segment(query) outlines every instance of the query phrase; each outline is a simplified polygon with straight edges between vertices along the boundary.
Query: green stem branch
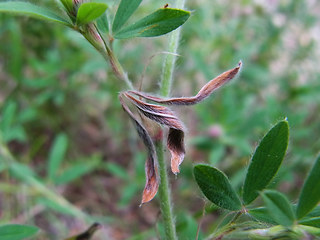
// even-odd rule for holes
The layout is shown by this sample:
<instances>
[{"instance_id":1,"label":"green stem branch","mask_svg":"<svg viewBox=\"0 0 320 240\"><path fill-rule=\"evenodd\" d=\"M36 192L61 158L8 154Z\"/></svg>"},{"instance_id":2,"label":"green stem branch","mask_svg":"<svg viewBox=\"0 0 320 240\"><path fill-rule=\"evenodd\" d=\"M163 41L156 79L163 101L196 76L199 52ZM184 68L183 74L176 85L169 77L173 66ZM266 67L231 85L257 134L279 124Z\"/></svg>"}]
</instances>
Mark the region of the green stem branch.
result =
<instances>
[{"instance_id":1,"label":"green stem branch","mask_svg":"<svg viewBox=\"0 0 320 240\"><path fill-rule=\"evenodd\" d=\"M104 58L107 62L109 62L113 71L113 72L117 78L124 81L129 89L134 89L132 84L122 66L107 43L103 36L95 25L91 25L90 27L88 24L88 28L84 31L79 31L88 41Z\"/></svg>"}]
</instances>

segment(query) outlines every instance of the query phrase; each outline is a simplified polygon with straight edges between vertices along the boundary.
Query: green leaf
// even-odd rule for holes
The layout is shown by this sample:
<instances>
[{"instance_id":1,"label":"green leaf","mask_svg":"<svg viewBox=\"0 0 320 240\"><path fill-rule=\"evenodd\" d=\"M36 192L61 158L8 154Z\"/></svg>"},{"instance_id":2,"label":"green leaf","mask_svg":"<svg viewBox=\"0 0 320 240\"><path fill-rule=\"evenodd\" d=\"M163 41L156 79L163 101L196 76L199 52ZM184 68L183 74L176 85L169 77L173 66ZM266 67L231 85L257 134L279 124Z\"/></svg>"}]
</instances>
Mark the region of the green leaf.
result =
<instances>
[{"instance_id":1,"label":"green leaf","mask_svg":"<svg viewBox=\"0 0 320 240\"><path fill-rule=\"evenodd\" d=\"M11 100L9 100L6 105L2 108L2 115L0 121L0 127L2 131L4 133L4 137L5 139L6 132L11 130L11 126L14 121L16 113L18 108L18 104L15 102Z\"/></svg>"},{"instance_id":2,"label":"green leaf","mask_svg":"<svg viewBox=\"0 0 320 240\"><path fill-rule=\"evenodd\" d=\"M319 205L315 207L311 212L306 215L306 217L310 217L308 218L313 217L320 217L320 206Z\"/></svg>"},{"instance_id":3,"label":"green leaf","mask_svg":"<svg viewBox=\"0 0 320 240\"><path fill-rule=\"evenodd\" d=\"M8 1L6 2L1 2L0 5L0 12L3 12L17 14L28 15L33 17L42 19L52 21L63 24L67 26L72 26L70 22L49 9L44 7L21 1Z\"/></svg>"},{"instance_id":4,"label":"green leaf","mask_svg":"<svg viewBox=\"0 0 320 240\"><path fill-rule=\"evenodd\" d=\"M241 203L239 198L236 193L233 189L224 173L217 169L206 165L196 165L194 168L194 173L196 181L204 195L212 202L218 206L222 208L234 211L241 209Z\"/></svg>"},{"instance_id":5,"label":"green leaf","mask_svg":"<svg viewBox=\"0 0 320 240\"><path fill-rule=\"evenodd\" d=\"M58 171L59 168L65 156L66 151L68 146L68 140L67 136L63 133L59 133L61 134L58 134L54 141L50 150L48 161L48 176L50 180L54 181L57 175Z\"/></svg>"},{"instance_id":6,"label":"green leaf","mask_svg":"<svg viewBox=\"0 0 320 240\"><path fill-rule=\"evenodd\" d=\"M312 217L314 218L310 218L299 221L299 224L310 226L320 228L320 217Z\"/></svg>"},{"instance_id":7,"label":"green leaf","mask_svg":"<svg viewBox=\"0 0 320 240\"><path fill-rule=\"evenodd\" d=\"M121 29L121 28L127 21L135 11L138 7L142 1L143 0L122 0L119 5L118 9L116 13L112 27L113 34L114 33L115 33Z\"/></svg>"},{"instance_id":8,"label":"green leaf","mask_svg":"<svg viewBox=\"0 0 320 240\"><path fill-rule=\"evenodd\" d=\"M286 197L281 193L274 190L268 190L261 193L261 194L264 201L271 217L275 220L274 221L283 226L287 227L292 226L295 220L293 209L290 203Z\"/></svg>"},{"instance_id":9,"label":"green leaf","mask_svg":"<svg viewBox=\"0 0 320 240\"><path fill-rule=\"evenodd\" d=\"M297 215L298 219L300 219L312 210L317 204L320 200L320 183L319 179L320 173L320 157L319 155L303 186L302 191L300 195L297 210Z\"/></svg>"},{"instance_id":10,"label":"green leaf","mask_svg":"<svg viewBox=\"0 0 320 240\"><path fill-rule=\"evenodd\" d=\"M178 9L162 8L149 15L135 23L124 28L117 32L114 37L118 39L121 39L137 37L153 37L163 35L174 30L186 22L186 21L190 16L190 12Z\"/></svg>"},{"instance_id":11,"label":"green leaf","mask_svg":"<svg viewBox=\"0 0 320 240\"><path fill-rule=\"evenodd\" d=\"M73 9L73 1L71 0L60 0L60 2L64 5L65 9L69 12L67 13L71 13Z\"/></svg>"},{"instance_id":12,"label":"green leaf","mask_svg":"<svg viewBox=\"0 0 320 240\"><path fill-rule=\"evenodd\" d=\"M284 120L276 124L264 137L257 148L252 158L251 162L249 166L244 185L243 194L243 199L246 205L255 200L258 195L258 192L265 189L277 172L281 164L286 152L288 144L289 130L288 122Z\"/></svg>"},{"instance_id":13,"label":"green leaf","mask_svg":"<svg viewBox=\"0 0 320 240\"><path fill-rule=\"evenodd\" d=\"M123 168L123 167L118 164L110 162L108 162L103 165L105 169L113 175L123 180L128 180L129 182L129 176L127 170Z\"/></svg>"},{"instance_id":14,"label":"green leaf","mask_svg":"<svg viewBox=\"0 0 320 240\"><path fill-rule=\"evenodd\" d=\"M105 12L108 7L105 3L101 3L90 2L86 3L81 4L79 8L77 13L77 17L76 21L78 25L80 25L88 23L93 21L99 17Z\"/></svg>"},{"instance_id":15,"label":"green leaf","mask_svg":"<svg viewBox=\"0 0 320 240\"><path fill-rule=\"evenodd\" d=\"M24 225L12 224L8 224L10 225L4 225L0 226L0 239L3 240L23 240L34 235L38 232L39 229L37 227Z\"/></svg>"},{"instance_id":16,"label":"green leaf","mask_svg":"<svg viewBox=\"0 0 320 240\"><path fill-rule=\"evenodd\" d=\"M99 30L104 33L108 33L109 31L108 20L106 14L102 14L97 20L97 25Z\"/></svg>"},{"instance_id":17,"label":"green leaf","mask_svg":"<svg viewBox=\"0 0 320 240\"><path fill-rule=\"evenodd\" d=\"M100 161L98 160L94 160L96 161L85 162L75 163L64 171L58 176L54 179L55 184L59 185L66 184L79 178L93 171L98 165Z\"/></svg>"},{"instance_id":18,"label":"green leaf","mask_svg":"<svg viewBox=\"0 0 320 240\"><path fill-rule=\"evenodd\" d=\"M253 217L255 221L256 220L276 225L277 224L270 215L267 209L268 208L262 207L258 207L260 208L256 208L248 210L248 213Z\"/></svg>"},{"instance_id":19,"label":"green leaf","mask_svg":"<svg viewBox=\"0 0 320 240\"><path fill-rule=\"evenodd\" d=\"M23 182L26 178L31 177L36 177L36 175L33 170L33 169L28 166L28 165L21 163L17 162L13 162L15 163L10 164L10 169L9 167L10 173L10 174L16 178L22 180Z\"/></svg>"},{"instance_id":20,"label":"green leaf","mask_svg":"<svg viewBox=\"0 0 320 240\"><path fill-rule=\"evenodd\" d=\"M52 200L48 198L43 198L41 197L37 199L37 203L55 211L63 214L68 215L75 216L74 212L69 207L64 205L57 201Z\"/></svg>"}]
</instances>

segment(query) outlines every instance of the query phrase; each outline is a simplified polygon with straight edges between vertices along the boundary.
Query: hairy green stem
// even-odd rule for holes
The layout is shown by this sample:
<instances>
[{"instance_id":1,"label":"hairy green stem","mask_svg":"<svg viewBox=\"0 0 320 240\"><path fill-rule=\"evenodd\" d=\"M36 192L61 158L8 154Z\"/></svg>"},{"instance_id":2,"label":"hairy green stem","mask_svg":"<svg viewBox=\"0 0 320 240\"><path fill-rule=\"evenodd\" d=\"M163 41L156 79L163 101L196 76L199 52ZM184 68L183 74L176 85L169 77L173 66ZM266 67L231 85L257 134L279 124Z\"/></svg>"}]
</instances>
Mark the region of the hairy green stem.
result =
<instances>
[{"instance_id":1,"label":"hairy green stem","mask_svg":"<svg viewBox=\"0 0 320 240\"><path fill-rule=\"evenodd\" d=\"M159 171L161 179L161 182L159 187L160 209L161 207L162 216L164 224L166 236L166 239L171 240L176 240L177 238L175 224L173 215L172 210L169 183L168 181L167 166L164 156L164 152L163 141L161 140L156 142L156 149L159 165Z\"/></svg>"},{"instance_id":2,"label":"hairy green stem","mask_svg":"<svg viewBox=\"0 0 320 240\"><path fill-rule=\"evenodd\" d=\"M159 170L161 181L159 188L160 206L164 223L166 239L170 240L174 240L178 239L177 237L174 217L172 209L172 205L170 193L170 189L168 179L167 166L164 155L164 148L163 139L162 139L156 143L156 147L159 165ZM160 87L160 94L165 97L169 96L173 79L173 73L174 71L176 58L180 35L180 28L171 33L169 41L169 52L173 54L167 55L164 61L162 75L162 79ZM177 0L177 4L176 7L182 9L184 6L185 0Z\"/></svg>"},{"instance_id":3,"label":"hairy green stem","mask_svg":"<svg viewBox=\"0 0 320 240\"><path fill-rule=\"evenodd\" d=\"M113 71L117 77L125 82L128 88L132 90L134 88L131 81L129 79L127 75L123 69L120 63L110 48L106 43L105 45L107 52L103 54L104 58L108 61L108 59L112 67Z\"/></svg>"},{"instance_id":4,"label":"hairy green stem","mask_svg":"<svg viewBox=\"0 0 320 240\"><path fill-rule=\"evenodd\" d=\"M124 81L129 89L133 89L133 86L126 73L120 63L107 43L103 36L95 25L91 26L90 26L84 31L80 30L79 32L83 35L94 48L103 56L106 61L110 63L113 72L117 78Z\"/></svg>"},{"instance_id":5,"label":"hairy green stem","mask_svg":"<svg viewBox=\"0 0 320 240\"><path fill-rule=\"evenodd\" d=\"M177 55L177 51L179 44L180 37L181 27L171 33L169 43L169 52L172 53L167 55L164 61L162 76L161 87L160 92L162 96L166 97L170 94L172 82L173 80L173 74ZM176 7L177 8L182 9L184 8L185 0L177 0Z\"/></svg>"}]
</instances>

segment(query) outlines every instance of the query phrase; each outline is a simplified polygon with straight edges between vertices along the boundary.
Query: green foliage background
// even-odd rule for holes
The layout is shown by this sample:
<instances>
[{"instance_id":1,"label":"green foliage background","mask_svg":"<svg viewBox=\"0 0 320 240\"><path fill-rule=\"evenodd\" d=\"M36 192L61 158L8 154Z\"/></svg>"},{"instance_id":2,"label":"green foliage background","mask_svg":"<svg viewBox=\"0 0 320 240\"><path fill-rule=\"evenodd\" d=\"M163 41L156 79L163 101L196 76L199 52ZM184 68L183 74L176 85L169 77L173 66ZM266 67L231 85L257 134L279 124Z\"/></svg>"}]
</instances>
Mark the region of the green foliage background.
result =
<instances>
[{"instance_id":1,"label":"green foliage background","mask_svg":"<svg viewBox=\"0 0 320 240\"><path fill-rule=\"evenodd\" d=\"M194 107L179 110L179 114L189 130L187 137L187 155L177 179L172 175L174 211L177 215L178 234L181 239L194 239L204 203L192 173L193 163L209 163L225 172L231 181L234 188L239 191L251 155L258 141L273 123L287 116L290 126L290 140L288 154L272 186L292 197L288 199L297 199L304 178L320 148L320 72L319 31L320 2L308 0L256 1L252 0L232 1L187 0L187 10L193 10L191 17L183 27L178 60L172 96L188 96L194 94L209 80L237 64L239 60L243 60L243 68L239 78L217 92L213 97ZM99 54L78 34L61 26L25 17L16 17L0 14L0 132L3 143L8 145L15 158L43 183L63 196L73 204L104 224L105 228L96 235L96 239L146 239L162 234L162 227L158 222L159 202L155 200L139 208L142 190L145 182L144 165L146 154L128 118L121 108L117 98L118 93L126 87L114 77L110 68ZM0 161L0 190L1 224L15 220L37 226L44 230L38 235L40 239L59 239L82 230L86 225L82 216L68 215L58 203L45 201L38 192L3 169L4 162ZM142 91L157 92L162 63L167 47L167 36L153 39L115 40L114 51L137 88L142 84ZM211 232L221 215L210 205L206 210L200 236ZM168 2L144 1L132 19L138 19ZM111 9L115 10L118 2L106 1ZM54 172L50 167L53 161L59 164ZM52 1L40 1L45 5Z\"/></svg>"}]
</instances>

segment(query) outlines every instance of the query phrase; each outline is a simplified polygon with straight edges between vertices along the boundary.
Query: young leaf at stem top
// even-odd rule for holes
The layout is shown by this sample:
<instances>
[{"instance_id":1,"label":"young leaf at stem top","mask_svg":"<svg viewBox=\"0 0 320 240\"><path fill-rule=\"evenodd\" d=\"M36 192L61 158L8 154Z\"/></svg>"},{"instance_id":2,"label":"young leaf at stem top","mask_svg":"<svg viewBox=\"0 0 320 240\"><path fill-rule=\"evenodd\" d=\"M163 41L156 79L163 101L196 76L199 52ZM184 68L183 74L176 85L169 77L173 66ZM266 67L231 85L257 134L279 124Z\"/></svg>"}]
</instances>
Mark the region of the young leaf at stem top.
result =
<instances>
[{"instance_id":1,"label":"young leaf at stem top","mask_svg":"<svg viewBox=\"0 0 320 240\"><path fill-rule=\"evenodd\" d=\"M251 203L259 195L258 192L264 189L270 182L277 172L281 164L286 152L288 144L289 130L288 123L285 119L276 124L264 137L257 148L252 158L251 162L249 166L244 185L243 192L243 199L245 204Z\"/></svg>"},{"instance_id":2,"label":"young leaf at stem top","mask_svg":"<svg viewBox=\"0 0 320 240\"><path fill-rule=\"evenodd\" d=\"M320 179L319 181L320 175L320 155L319 155L303 186L302 191L299 198L299 201L297 209L297 216L299 220L303 217L313 209L317 204L320 200Z\"/></svg>"},{"instance_id":3,"label":"young leaf at stem top","mask_svg":"<svg viewBox=\"0 0 320 240\"><path fill-rule=\"evenodd\" d=\"M77 19L76 21L78 25L80 25L88 23L93 21L99 17L105 12L108 7L106 4L102 3L88 2L89 3L85 3L81 4L78 10L77 15Z\"/></svg>"},{"instance_id":4,"label":"young leaf at stem top","mask_svg":"<svg viewBox=\"0 0 320 240\"><path fill-rule=\"evenodd\" d=\"M295 220L295 218L293 210L291 205L287 198L282 194L274 190L268 190L266 191L265 191L261 194L264 201L271 217L272 217L274 221L283 226L287 227L292 226Z\"/></svg>"},{"instance_id":5,"label":"young leaf at stem top","mask_svg":"<svg viewBox=\"0 0 320 240\"><path fill-rule=\"evenodd\" d=\"M127 27L123 28L113 36L118 39L123 39L137 37L153 37L163 35L174 30L180 26L185 23L190 16L190 12L188 11L177 9L167 8L163 8L156 11L135 23Z\"/></svg>"},{"instance_id":6,"label":"young leaf at stem top","mask_svg":"<svg viewBox=\"0 0 320 240\"><path fill-rule=\"evenodd\" d=\"M241 204L240 200L238 196L232 187L229 181L225 175L219 170L215 168L205 165L196 165L194 168L194 175L198 185L203 193L208 199L219 207L233 211L241 210Z\"/></svg>"},{"instance_id":7,"label":"young leaf at stem top","mask_svg":"<svg viewBox=\"0 0 320 240\"><path fill-rule=\"evenodd\" d=\"M47 8L29 3L28 2L18 1L9 1L7 2L0 2L0 12L5 12L9 13L22 14L29 15L33 17L56 22L70 27L72 24L66 19Z\"/></svg>"},{"instance_id":8,"label":"young leaf at stem top","mask_svg":"<svg viewBox=\"0 0 320 240\"><path fill-rule=\"evenodd\" d=\"M117 11L115 17L112 27L112 29L113 33L117 33L127 21L135 11L138 7L142 1L143 0L122 0L120 3Z\"/></svg>"}]
</instances>

